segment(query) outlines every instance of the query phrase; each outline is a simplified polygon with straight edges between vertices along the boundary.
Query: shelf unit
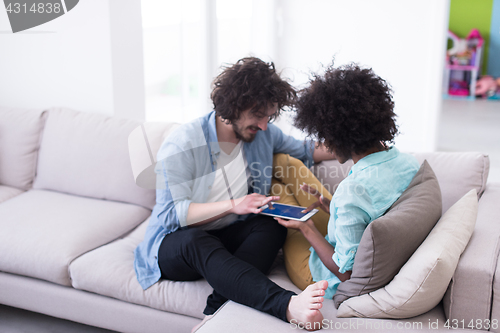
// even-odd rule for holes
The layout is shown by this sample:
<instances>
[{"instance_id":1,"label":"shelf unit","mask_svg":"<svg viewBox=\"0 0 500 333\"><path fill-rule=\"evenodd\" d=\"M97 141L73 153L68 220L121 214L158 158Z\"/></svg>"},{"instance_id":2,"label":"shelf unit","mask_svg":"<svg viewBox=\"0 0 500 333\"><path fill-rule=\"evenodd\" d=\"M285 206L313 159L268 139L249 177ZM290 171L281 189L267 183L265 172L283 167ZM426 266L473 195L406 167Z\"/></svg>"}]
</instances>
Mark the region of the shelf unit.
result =
<instances>
[{"instance_id":1,"label":"shelf unit","mask_svg":"<svg viewBox=\"0 0 500 333\"><path fill-rule=\"evenodd\" d=\"M449 53L451 49L447 51L446 58L443 88L444 94L444 98L456 98L475 99L475 94L477 79L481 70L482 56L482 49L484 41L477 29L473 29L466 39L461 39L452 32L450 30L447 37L452 40L454 44L460 43L462 48L462 53L464 53L463 47L466 47L465 53L467 51L470 55L467 66L465 65L451 63L451 58ZM453 86L459 86L458 88Z\"/></svg>"}]
</instances>

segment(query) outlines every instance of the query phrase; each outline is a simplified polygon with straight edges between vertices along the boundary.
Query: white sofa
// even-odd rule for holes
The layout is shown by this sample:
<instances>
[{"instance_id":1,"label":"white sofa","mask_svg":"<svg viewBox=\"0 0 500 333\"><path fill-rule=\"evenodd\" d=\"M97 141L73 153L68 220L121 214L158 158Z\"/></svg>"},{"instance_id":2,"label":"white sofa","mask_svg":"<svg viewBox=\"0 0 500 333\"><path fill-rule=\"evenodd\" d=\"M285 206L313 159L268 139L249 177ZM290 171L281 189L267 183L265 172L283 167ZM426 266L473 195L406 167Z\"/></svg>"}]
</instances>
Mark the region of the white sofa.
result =
<instances>
[{"instance_id":1,"label":"white sofa","mask_svg":"<svg viewBox=\"0 0 500 333\"><path fill-rule=\"evenodd\" d=\"M157 150L174 125L167 123L148 124L144 126L135 121L105 117L100 115L57 108L44 111L0 108L0 303L86 324L122 332L187 332L201 320L206 299L212 289L205 280L190 282L161 281L145 291L138 285L133 268L134 249L142 240L155 199L155 190L136 186L137 182L148 188L150 171ZM421 162L426 158L434 170L440 183L443 199L443 212L470 189L476 189L480 197L478 217L474 234L460 260L454 280L454 317L465 319L500 319L499 278L496 274L499 250L500 222L500 184L486 184L489 167L489 157L479 153L430 153L416 155ZM278 332L293 329L290 325L268 315L232 302L227 302L212 319L200 328L198 332ZM320 179L332 188L342 180L348 167L329 160L317 166L314 170ZM400 322L424 322L423 331L436 331L425 325L438 319L441 331L445 320L442 304L420 317ZM288 278L279 257L269 277L286 288L298 291ZM322 311L325 317L340 323L350 320L336 318L333 302L327 300ZM368 323L382 323L381 319L362 319Z\"/></svg>"}]
</instances>

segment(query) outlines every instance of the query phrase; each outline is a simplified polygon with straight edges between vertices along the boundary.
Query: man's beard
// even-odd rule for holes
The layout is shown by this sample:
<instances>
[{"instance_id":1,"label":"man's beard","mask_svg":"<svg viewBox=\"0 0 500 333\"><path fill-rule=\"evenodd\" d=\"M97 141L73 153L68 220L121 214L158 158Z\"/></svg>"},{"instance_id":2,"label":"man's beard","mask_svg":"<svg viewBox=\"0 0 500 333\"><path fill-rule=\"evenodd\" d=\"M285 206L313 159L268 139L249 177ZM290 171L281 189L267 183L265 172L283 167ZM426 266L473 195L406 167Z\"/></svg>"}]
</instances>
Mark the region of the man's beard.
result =
<instances>
[{"instance_id":1,"label":"man's beard","mask_svg":"<svg viewBox=\"0 0 500 333\"><path fill-rule=\"evenodd\" d=\"M233 123L232 126L234 132L237 139L241 140L244 142L252 142L255 138L256 134L249 134L249 136L245 137L243 134L243 132L236 123ZM255 127L253 126L248 126L251 127Z\"/></svg>"}]
</instances>

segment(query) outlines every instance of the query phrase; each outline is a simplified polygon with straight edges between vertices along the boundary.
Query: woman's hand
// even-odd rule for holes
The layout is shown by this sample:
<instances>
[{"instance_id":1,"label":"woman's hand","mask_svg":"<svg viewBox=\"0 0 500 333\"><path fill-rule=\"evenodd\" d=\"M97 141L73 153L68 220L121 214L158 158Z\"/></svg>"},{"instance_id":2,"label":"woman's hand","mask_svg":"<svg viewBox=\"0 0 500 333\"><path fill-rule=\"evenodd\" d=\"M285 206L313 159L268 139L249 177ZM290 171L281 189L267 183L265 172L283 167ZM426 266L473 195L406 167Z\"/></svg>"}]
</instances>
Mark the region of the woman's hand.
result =
<instances>
[{"instance_id":1,"label":"woman's hand","mask_svg":"<svg viewBox=\"0 0 500 333\"><path fill-rule=\"evenodd\" d=\"M319 207L323 210L328 213L330 213L330 200L321 195L320 192L315 189L304 183L300 187L300 189L314 196L318 199L318 201L314 203L301 212L306 213L310 211L315 208Z\"/></svg>"},{"instance_id":2,"label":"woman's hand","mask_svg":"<svg viewBox=\"0 0 500 333\"><path fill-rule=\"evenodd\" d=\"M263 210L259 208L267 204L272 201L276 201L281 198L278 196L269 196L269 197L256 193L252 193L241 198L234 200L235 206L231 209L231 213L239 215L243 215L251 213L258 214Z\"/></svg>"},{"instance_id":3,"label":"woman's hand","mask_svg":"<svg viewBox=\"0 0 500 333\"><path fill-rule=\"evenodd\" d=\"M313 226L314 228L314 222L310 219L304 222L296 220L291 220L283 219L278 217L274 217L275 220L280 224L286 227L291 229L295 229L300 231L304 231L306 227L307 228Z\"/></svg>"}]
</instances>

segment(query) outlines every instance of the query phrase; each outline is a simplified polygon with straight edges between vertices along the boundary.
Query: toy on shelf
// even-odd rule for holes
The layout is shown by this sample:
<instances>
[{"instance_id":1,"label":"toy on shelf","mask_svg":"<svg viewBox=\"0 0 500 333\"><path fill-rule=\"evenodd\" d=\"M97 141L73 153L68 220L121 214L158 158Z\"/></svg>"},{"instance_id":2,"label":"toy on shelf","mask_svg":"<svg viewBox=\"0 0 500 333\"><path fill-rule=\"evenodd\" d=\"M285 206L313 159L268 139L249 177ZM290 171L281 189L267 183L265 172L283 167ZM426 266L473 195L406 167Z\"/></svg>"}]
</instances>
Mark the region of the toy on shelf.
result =
<instances>
[{"instance_id":1,"label":"toy on shelf","mask_svg":"<svg viewBox=\"0 0 500 333\"><path fill-rule=\"evenodd\" d=\"M500 95L500 78L495 79L491 76L483 76L477 81L476 88L476 96L480 96L484 98L495 99L499 99Z\"/></svg>"},{"instance_id":2,"label":"toy on shelf","mask_svg":"<svg viewBox=\"0 0 500 333\"><path fill-rule=\"evenodd\" d=\"M457 35L450 31L448 33L448 37L452 42L452 47L446 52L446 61L444 79L444 86L443 88L445 97L450 96L459 96L471 98L473 99L476 95L476 84L481 65L482 51L484 40L477 29L473 29L465 39L461 39Z\"/></svg>"}]
</instances>

